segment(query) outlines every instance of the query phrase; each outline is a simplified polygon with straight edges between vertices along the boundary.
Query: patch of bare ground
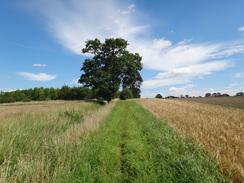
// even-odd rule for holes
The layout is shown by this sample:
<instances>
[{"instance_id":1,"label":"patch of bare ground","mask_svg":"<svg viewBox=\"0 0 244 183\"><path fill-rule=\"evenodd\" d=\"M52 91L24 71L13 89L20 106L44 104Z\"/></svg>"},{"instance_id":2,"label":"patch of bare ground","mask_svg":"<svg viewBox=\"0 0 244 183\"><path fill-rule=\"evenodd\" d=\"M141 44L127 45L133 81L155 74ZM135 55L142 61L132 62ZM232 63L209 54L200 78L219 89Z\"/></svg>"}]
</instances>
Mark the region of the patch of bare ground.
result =
<instances>
[{"instance_id":1,"label":"patch of bare ground","mask_svg":"<svg viewBox=\"0 0 244 183\"><path fill-rule=\"evenodd\" d=\"M176 132L185 137L193 137L206 149L208 153L216 157L223 172L235 182L240 182L244 181L244 109L230 108L215 105L203 104L184 101L180 100L141 99L136 101L156 116L161 119L169 121L169 124L175 128Z\"/></svg>"}]
</instances>

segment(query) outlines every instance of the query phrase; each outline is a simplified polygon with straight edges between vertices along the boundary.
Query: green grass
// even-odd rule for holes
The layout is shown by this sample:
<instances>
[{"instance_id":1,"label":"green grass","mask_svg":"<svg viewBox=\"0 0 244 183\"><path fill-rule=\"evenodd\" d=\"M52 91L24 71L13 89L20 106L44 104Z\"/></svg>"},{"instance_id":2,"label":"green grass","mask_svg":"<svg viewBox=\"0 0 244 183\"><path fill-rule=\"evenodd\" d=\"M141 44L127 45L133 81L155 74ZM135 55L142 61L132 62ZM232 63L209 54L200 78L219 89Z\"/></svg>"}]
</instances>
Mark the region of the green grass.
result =
<instances>
[{"instance_id":1,"label":"green grass","mask_svg":"<svg viewBox=\"0 0 244 183\"><path fill-rule=\"evenodd\" d=\"M216 182L229 182L221 173L213 160L205 155L203 151L198 146L191 142L188 142L175 135L173 129L167 125L167 123L156 118L133 101L119 101L110 115L105 121L99 131L85 142L79 150L79 155L80 159L77 159L76 163L81 166L74 167L70 173L64 180L68 182L139 182L182 182L199 182L203 183Z\"/></svg>"},{"instance_id":2,"label":"green grass","mask_svg":"<svg viewBox=\"0 0 244 183\"><path fill-rule=\"evenodd\" d=\"M161 182L165 183L170 182L199 182L203 183L216 182L230 182L222 175L214 161L205 155L203 150L199 149L197 145L191 142L184 140L175 134L172 128L164 121L158 119L133 101L119 101L113 109L109 116L104 120L99 130L88 136L82 136L74 142L70 144L57 143L60 135L61 135L74 124L82 123L83 115L92 110L96 110L98 106L94 104L72 108L71 106L62 110L51 111L45 115L35 114L15 114L20 115L15 123L20 125L11 128L2 136L0 150L0 182L79 182L89 183L96 182L112 183L127 182Z\"/></svg>"},{"instance_id":3,"label":"green grass","mask_svg":"<svg viewBox=\"0 0 244 183\"><path fill-rule=\"evenodd\" d=\"M65 163L69 164L76 148L74 143L72 147L59 145L56 140L70 128L76 124L82 124L83 120L83 116L90 112L100 108L100 104L80 102L67 102L60 106L56 106L47 111L34 111L27 113L19 113L13 114L1 119L0 134L0 182L53 182L58 171L66 169L64 162Z\"/></svg>"}]
</instances>

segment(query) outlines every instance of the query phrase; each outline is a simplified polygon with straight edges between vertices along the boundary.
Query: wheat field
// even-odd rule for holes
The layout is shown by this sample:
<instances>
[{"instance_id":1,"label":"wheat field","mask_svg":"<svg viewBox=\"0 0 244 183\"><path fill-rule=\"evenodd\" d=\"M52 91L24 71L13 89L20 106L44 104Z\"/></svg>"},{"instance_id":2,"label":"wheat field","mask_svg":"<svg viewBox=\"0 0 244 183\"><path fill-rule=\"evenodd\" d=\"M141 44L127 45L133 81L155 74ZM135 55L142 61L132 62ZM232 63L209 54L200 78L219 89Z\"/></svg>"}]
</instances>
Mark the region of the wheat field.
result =
<instances>
[{"instance_id":1,"label":"wheat field","mask_svg":"<svg viewBox=\"0 0 244 183\"><path fill-rule=\"evenodd\" d=\"M167 120L170 125L174 127L175 131L184 137L192 137L198 141L206 150L210 154L216 158L223 172L235 182L240 182L244 180L244 109L230 108L215 105L194 103L185 101L175 100L146 99L136 100L136 101L159 118Z\"/></svg>"}]
</instances>

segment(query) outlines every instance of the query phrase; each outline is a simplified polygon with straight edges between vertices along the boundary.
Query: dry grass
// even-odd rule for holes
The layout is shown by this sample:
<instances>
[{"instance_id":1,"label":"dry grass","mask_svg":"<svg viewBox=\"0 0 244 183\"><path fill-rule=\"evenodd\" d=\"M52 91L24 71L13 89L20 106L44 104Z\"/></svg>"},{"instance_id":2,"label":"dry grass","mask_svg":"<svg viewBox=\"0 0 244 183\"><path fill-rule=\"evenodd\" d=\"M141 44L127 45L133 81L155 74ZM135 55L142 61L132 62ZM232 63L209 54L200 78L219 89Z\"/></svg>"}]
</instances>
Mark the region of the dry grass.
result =
<instances>
[{"instance_id":1,"label":"dry grass","mask_svg":"<svg viewBox=\"0 0 244 183\"><path fill-rule=\"evenodd\" d=\"M181 97L179 100L189 101L191 102L202 103L218 105L229 107L232 107L244 109L244 96L234 96L232 97L210 97L194 98L185 98L181 99Z\"/></svg>"},{"instance_id":2,"label":"dry grass","mask_svg":"<svg viewBox=\"0 0 244 183\"><path fill-rule=\"evenodd\" d=\"M25 113L37 111L38 112L43 112L54 109L55 108L59 108L67 103L64 101L51 101L47 102L24 102L26 103L20 102L4 104L0 104L0 119L7 115L13 115L17 113Z\"/></svg>"},{"instance_id":3,"label":"dry grass","mask_svg":"<svg viewBox=\"0 0 244 183\"><path fill-rule=\"evenodd\" d=\"M199 141L200 143L208 152L216 157L223 172L228 176L232 178L234 182L241 182L244 178L244 109L229 108L215 105L201 104L178 100L143 99L141 99L136 101L159 118L168 120L178 133L185 137L193 137ZM233 169L237 170L234 174Z\"/></svg>"},{"instance_id":4,"label":"dry grass","mask_svg":"<svg viewBox=\"0 0 244 183\"><path fill-rule=\"evenodd\" d=\"M6 106L0 105L1 108L5 110L0 119L0 182L61 182L56 180L60 179L68 174L74 166L81 166L75 164L76 160L80 158L78 155L83 143L83 137L85 137L99 128L99 124L109 113L114 105L114 101L109 104L102 106L96 103L79 101L51 101L46 103L38 102L30 105L24 104L14 104L11 106Z\"/></svg>"},{"instance_id":5,"label":"dry grass","mask_svg":"<svg viewBox=\"0 0 244 183\"><path fill-rule=\"evenodd\" d=\"M107 104L101 108L97 109L98 110L88 112L84 117L83 121L84 122L80 124L76 124L70 127L65 133L60 136L54 138L54 140L56 143L67 144L73 143L80 139L78 138L82 136L87 136L91 133L95 131L99 128L100 123L104 120L111 111L113 107L114 107L117 100L113 100L113 101L108 104Z\"/></svg>"}]
</instances>

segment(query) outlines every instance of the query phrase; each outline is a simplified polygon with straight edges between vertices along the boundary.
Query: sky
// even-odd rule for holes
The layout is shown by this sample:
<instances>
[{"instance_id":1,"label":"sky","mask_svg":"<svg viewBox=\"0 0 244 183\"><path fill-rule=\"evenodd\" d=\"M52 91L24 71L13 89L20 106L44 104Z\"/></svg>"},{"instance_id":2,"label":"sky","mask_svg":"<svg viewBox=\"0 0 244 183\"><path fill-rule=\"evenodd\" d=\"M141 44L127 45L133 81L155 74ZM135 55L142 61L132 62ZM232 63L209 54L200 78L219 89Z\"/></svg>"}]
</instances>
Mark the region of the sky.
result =
<instances>
[{"instance_id":1,"label":"sky","mask_svg":"<svg viewBox=\"0 0 244 183\"><path fill-rule=\"evenodd\" d=\"M0 8L0 91L11 91L19 89L27 89L37 87L49 87L60 88L64 85L73 86L82 86L76 82L82 73L80 69L84 61L90 55L84 55L80 52L87 40L98 38L103 42L107 38L123 38L129 42L128 50L133 53L139 53L142 57L143 68L141 74L144 81L141 87L141 94L143 98L153 98L159 93L165 97L171 95L178 96L182 95L203 96L208 92L212 93L217 92L233 95L240 91L244 92L244 0L169 0L156 0L152 1L144 0L51 0L1 0Z\"/></svg>"}]
</instances>

